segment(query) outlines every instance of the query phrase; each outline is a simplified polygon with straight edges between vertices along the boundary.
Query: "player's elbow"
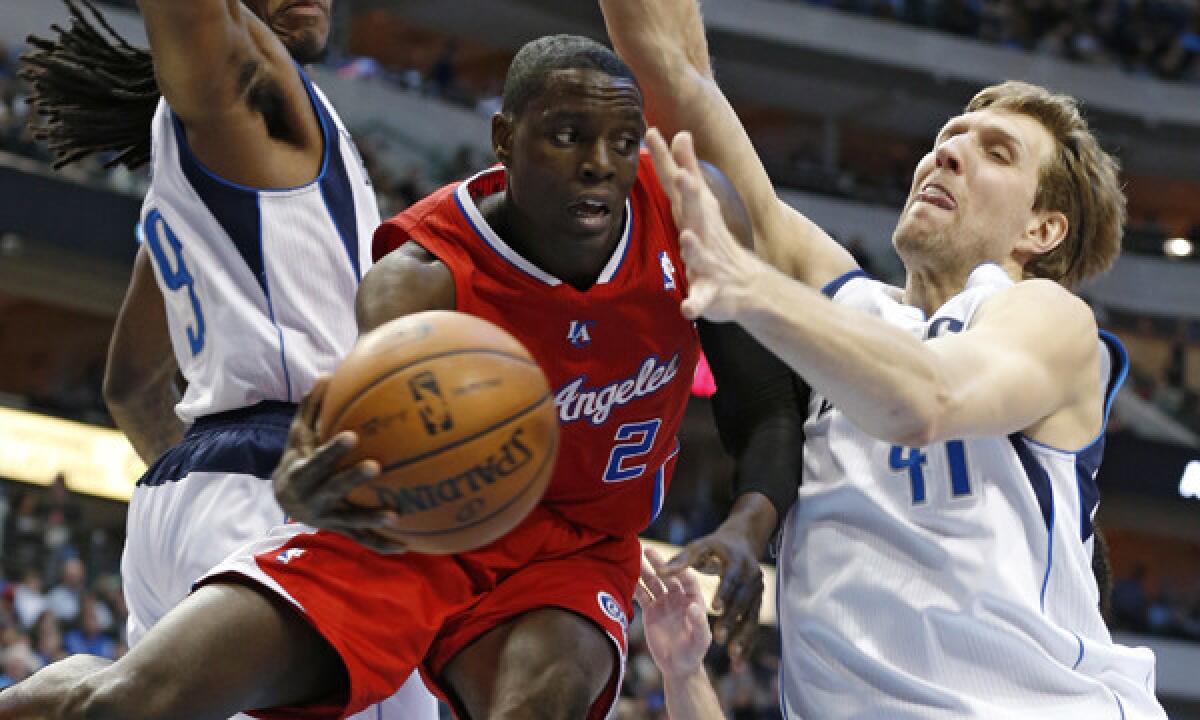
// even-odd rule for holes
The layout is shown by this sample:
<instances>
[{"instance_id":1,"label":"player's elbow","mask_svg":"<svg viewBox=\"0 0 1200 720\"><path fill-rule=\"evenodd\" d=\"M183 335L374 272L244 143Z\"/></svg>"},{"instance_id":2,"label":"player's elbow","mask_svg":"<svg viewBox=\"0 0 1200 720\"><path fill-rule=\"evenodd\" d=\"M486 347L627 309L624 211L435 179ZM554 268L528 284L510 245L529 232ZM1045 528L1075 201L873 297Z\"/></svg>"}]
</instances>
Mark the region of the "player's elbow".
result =
<instances>
[{"instance_id":1,"label":"player's elbow","mask_svg":"<svg viewBox=\"0 0 1200 720\"><path fill-rule=\"evenodd\" d=\"M944 439L944 435L953 402L952 394L938 388L904 397L889 414L892 420L889 424L887 437L881 438L890 443L906 447L923 447Z\"/></svg>"},{"instance_id":2,"label":"player's elbow","mask_svg":"<svg viewBox=\"0 0 1200 720\"><path fill-rule=\"evenodd\" d=\"M110 361L105 370L102 385L102 393L106 406L111 410L115 407L121 407L127 405L137 392L141 384L137 380L136 373L131 372L126 368L120 367Z\"/></svg>"}]
</instances>

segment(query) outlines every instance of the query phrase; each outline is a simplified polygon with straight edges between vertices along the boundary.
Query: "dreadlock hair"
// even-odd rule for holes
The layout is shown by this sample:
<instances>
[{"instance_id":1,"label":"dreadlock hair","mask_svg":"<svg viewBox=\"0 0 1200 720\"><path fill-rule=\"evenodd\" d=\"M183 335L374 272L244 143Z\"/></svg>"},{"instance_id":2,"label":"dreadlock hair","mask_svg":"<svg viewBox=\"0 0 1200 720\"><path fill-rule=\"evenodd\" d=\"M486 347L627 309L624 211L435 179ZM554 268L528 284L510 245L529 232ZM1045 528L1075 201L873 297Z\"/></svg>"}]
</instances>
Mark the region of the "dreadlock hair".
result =
<instances>
[{"instance_id":1,"label":"dreadlock hair","mask_svg":"<svg viewBox=\"0 0 1200 720\"><path fill-rule=\"evenodd\" d=\"M160 96L150 52L127 44L89 0L63 0L73 18L68 30L56 24L50 27L59 36L54 41L30 35L26 40L34 49L21 58L19 75L32 86L31 102L42 120L33 130L34 136L46 144L55 156L54 168L58 169L93 154L115 153L105 164L106 169L121 164L132 170L148 163L151 153L151 125Z\"/></svg>"}]
</instances>

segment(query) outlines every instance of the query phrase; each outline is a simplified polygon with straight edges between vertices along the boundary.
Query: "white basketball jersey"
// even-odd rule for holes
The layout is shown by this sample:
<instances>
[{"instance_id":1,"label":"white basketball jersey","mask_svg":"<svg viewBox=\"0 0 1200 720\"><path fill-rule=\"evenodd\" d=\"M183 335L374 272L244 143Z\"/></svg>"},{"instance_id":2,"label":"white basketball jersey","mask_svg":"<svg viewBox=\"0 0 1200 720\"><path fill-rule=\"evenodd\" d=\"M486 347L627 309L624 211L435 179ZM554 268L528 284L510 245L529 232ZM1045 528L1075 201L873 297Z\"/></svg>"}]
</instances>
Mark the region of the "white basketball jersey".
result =
<instances>
[{"instance_id":1,"label":"white basketball jersey","mask_svg":"<svg viewBox=\"0 0 1200 720\"><path fill-rule=\"evenodd\" d=\"M785 717L812 720L861 719L1068 718L1072 720L1166 718L1154 695L1154 655L1147 649L1114 645L1098 609L1098 589L1092 572L1093 518L1098 500L1095 478L1103 448L1104 432L1086 449L1072 452L1044 446L1020 434L950 441L916 449L890 445L865 434L843 413L814 393L807 433L803 486L787 519L779 557L779 614L784 654L781 698ZM965 289L928 318L917 308L901 304L899 291L855 272L827 287L834 301L874 315L924 340L967 328L984 300L1014 283L997 265L982 265L971 274ZM1114 338L1104 336L1102 377L1096 379L1096 392L1105 394L1105 413L1128 368L1124 351Z\"/></svg>"},{"instance_id":2,"label":"white basketball jersey","mask_svg":"<svg viewBox=\"0 0 1200 720\"><path fill-rule=\"evenodd\" d=\"M371 264L371 238L380 220L373 189L352 140L324 95L300 72L324 135L324 156L317 179L301 187L271 190L248 188L220 178L203 166L190 150L182 125L164 100L160 102L153 124L152 185L142 208L140 235L150 250L165 303L175 355L189 386L176 411L183 421L268 400L299 402L319 374L330 372L354 343L357 333L353 307L357 285Z\"/></svg>"}]
</instances>

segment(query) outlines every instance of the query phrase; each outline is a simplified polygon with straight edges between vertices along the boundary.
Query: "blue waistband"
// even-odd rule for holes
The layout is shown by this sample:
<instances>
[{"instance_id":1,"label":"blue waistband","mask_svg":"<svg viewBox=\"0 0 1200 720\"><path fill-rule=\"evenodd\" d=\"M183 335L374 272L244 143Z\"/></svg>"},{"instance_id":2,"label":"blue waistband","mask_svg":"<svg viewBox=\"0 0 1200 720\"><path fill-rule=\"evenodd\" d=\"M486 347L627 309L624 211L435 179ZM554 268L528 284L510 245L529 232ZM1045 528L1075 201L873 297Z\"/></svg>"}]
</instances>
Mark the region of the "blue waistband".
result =
<instances>
[{"instance_id":1,"label":"blue waistband","mask_svg":"<svg viewBox=\"0 0 1200 720\"><path fill-rule=\"evenodd\" d=\"M267 425L286 429L289 428L298 409L298 404L276 401L264 401L255 405L205 416L197 419L186 433L188 437L201 433L233 427L243 427L249 425Z\"/></svg>"}]
</instances>

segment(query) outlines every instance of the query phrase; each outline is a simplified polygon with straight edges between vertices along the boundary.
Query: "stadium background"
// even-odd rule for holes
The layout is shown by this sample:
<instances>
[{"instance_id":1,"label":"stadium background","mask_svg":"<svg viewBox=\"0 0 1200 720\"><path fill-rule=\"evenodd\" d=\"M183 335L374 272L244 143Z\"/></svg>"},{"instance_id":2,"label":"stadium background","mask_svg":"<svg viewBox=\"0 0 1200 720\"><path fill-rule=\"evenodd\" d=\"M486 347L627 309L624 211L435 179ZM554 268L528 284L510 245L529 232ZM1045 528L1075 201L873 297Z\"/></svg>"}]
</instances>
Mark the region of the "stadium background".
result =
<instances>
[{"instance_id":1,"label":"stadium background","mask_svg":"<svg viewBox=\"0 0 1200 720\"><path fill-rule=\"evenodd\" d=\"M1120 335L1130 351L1134 369L1115 406L1103 470L1098 524L1108 537L1115 582L1107 618L1119 642L1151 646L1158 655L1158 692L1174 720L1200 717L1200 445L1200 277L1193 250L1200 237L1200 14L1196 0L708 0L706 10L716 68L785 198L840 238L874 274L895 280L901 270L888 241L914 165L939 127L982 85L1010 78L1027 79L1080 97L1105 146L1120 156L1131 207L1124 254L1112 272L1084 288L1102 325ZM0 5L0 526L0 686L72 651L115 656L124 651L119 570L126 496L141 467L105 412L100 386L107 343L135 250L133 233L145 177L91 163L55 174L28 132L25 89L13 74L26 35L66 19L65 9L51 0L4 0ZM595 3L546 0L338 0L331 57L313 73L356 134L387 216L434 188L489 164L487 116L496 109L506 64L520 43L544 33L574 32L604 39ZM712 427L707 399L697 396L689 408L679 469L664 511L647 536L678 544L713 529L727 508L730 465ZM708 659L723 702L732 719L776 718L778 645L769 608L754 661L735 666L716 649ZM619 718L665 718L659 679L635 627ZM145 43L132 1L102 4L126 38Z\"/></svg>"}]
</instances>

